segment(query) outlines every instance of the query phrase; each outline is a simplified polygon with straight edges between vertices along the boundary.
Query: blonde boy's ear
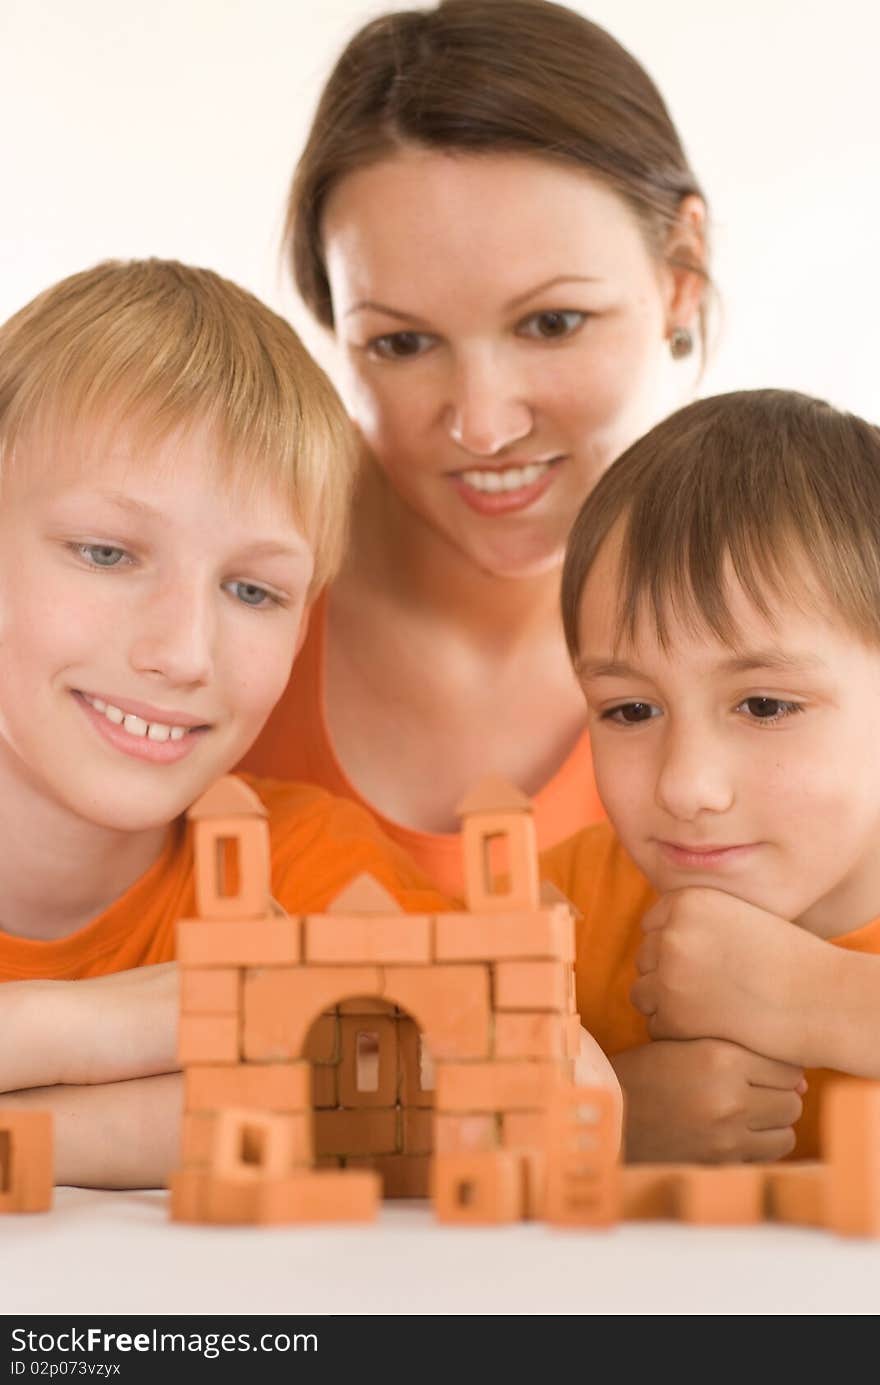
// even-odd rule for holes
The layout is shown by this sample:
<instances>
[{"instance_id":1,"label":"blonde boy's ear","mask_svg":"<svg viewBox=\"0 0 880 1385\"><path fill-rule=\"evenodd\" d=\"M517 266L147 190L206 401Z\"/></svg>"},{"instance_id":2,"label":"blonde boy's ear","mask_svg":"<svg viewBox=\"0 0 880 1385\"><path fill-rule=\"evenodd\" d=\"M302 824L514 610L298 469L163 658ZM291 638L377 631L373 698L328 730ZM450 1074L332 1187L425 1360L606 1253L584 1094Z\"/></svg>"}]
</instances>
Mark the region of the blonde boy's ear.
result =
<instances>
[{"instance_id":1,"label":"blonde boy's ear","mask_svg":"<svg viewBox=\"0 0 880 1385\"><path fill-rule=\"evenodd\" d=\"M301 619L293 657L294 663L298 656L305 642L308 632L314 602L310 602L304 609Z\"/></svg>"},{"instance_id":2,"label":"blonde boy's ear","mask_svg":"<svg viewBox=\"0 0 880 1385\"><path fill-rule=\"evenodd\" d=\"M665 259L669 280L669 298L667 308L668 327L694 327L706 289L706 206L698 195L688 195L682 199L676 220L668 234Z\"/></svg>"}]
</instances>

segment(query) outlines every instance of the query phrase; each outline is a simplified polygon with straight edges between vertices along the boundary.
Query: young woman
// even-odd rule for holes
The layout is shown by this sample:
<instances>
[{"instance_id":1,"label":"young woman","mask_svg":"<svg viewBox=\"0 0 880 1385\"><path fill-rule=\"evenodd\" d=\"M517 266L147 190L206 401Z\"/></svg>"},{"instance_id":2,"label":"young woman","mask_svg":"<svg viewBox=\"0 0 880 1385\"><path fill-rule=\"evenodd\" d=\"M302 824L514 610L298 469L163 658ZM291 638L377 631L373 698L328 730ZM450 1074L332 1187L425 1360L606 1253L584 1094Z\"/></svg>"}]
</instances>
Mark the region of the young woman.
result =
<instances>
[{"instance_id":1,"label":"young woman","mask_svg":"<svg viewBox=\"0 0 880 1385\"><path fill-rule=\"evenodd\" d=\"M570 672L558 614L559 575L568 527L595 480L627 446L692 392L704 343L705 202L662 99L644 70L610 35L566 8L536 0L446 0L434 10L388 14L362 28L344 51L324 90L291 190L287 239L294 280L313 314L337 339L340 389L365 445L347 563L313 616L290 686L242 766L264 775L311 780L365 804L441 888L455 894L460 882L455 806L479 775L500 773L533 797L542 848L600 816L580 695Z\"/></svg>"}]
</instances>

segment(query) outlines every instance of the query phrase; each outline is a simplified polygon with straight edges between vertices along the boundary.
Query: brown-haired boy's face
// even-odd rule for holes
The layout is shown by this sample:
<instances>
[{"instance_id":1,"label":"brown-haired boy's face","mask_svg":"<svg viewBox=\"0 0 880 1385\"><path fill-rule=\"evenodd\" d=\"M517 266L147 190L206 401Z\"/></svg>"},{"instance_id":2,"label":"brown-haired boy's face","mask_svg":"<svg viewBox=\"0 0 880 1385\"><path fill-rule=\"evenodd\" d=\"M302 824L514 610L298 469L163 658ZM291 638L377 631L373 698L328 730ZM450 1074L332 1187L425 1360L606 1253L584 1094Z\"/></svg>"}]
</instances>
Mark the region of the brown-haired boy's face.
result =
<instances>
[{"instance_id":1,"label":"brown-haired boy's face","mask_svg":"<svg viewBox=\"0 0 880 1385\"><path fill-rule=\"evenodd\" d=\"M233 494L219 482L207 431L195 429L146 452L122 433L110 449L78 440L69 458L20 457L4 484L0 521L0 783L4 793L54 805L94 824L132 831L168 823L242 756L282 691L290 669L312 570L312 552L275 496Z\"/></svg>"},{"instance_id":2,"label":"brown-haired boy's face","mask_svg":"<svg viewBox=\"0 0 880 1385\"><path fill-rule=\"evenodd\" d=\"M580 674L587 701L597 782L611 820L629 854L661 894L689 886L715 887L830 938L880 916L880 649L865 645L831 614L821 617L767 592L773 623L764 619L732 577L728 580L729 607L739 633L736 650L721 644L712 633L690 629L671 617L669 650L660 647L651 618L639 619L634 638L616 645L617 541L606 542L585 584L580 615Z\"/></svg>"}]
</instances>

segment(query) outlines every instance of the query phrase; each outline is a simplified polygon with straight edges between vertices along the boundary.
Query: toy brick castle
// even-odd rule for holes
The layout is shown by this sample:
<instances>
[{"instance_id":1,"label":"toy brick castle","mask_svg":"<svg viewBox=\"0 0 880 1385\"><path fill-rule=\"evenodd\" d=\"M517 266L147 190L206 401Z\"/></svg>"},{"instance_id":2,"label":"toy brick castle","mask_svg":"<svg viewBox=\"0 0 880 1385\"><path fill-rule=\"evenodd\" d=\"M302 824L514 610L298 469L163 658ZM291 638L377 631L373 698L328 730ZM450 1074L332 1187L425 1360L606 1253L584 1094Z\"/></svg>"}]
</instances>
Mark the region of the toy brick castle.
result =
<instances>
[{"instance_id":1,"label":"toy brick castle","mask_svg":"<svg viewBox=\"0 0 880 1385\"><path fill-rule=\"evenodd\" d=\"M573 917L565 901L542 901L530 801L500 781L486 781L462 804L466 911L423 916L405 914L374 880L361 876L321 916L289 917L271 899L268 827L261 802L243 782L230 776L194 804L197 918L179 924L178 953L181 970L180 1061L186 1073L182 1165L171 1181L171 1214L193 1222L266 1223L370 1219L382 1197L432 1197L437 1218L450 1223L499 1223L534 1217L569 1226L606 1226L619 1219L679 1218L696 1224L747 1224L766 1218L863 1235L880 1235L880 1083L842 1081L831 1088L824 1111L824 1162L733 1166L620 1165L618 1143L619 1095L606 1088L577 1087L573 1076L580 1031L573 989Z\"/></svg>"}]
</instances>

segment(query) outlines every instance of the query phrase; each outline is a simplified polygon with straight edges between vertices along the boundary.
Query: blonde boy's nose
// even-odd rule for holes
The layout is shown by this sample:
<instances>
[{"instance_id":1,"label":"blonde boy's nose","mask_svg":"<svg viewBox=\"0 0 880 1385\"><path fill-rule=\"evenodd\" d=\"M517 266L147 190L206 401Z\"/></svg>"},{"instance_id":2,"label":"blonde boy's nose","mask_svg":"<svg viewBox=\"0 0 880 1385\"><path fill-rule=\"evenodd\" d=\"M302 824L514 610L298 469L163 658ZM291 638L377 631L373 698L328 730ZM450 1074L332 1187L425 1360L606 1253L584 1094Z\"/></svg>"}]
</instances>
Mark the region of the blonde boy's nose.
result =
<instances>
[{"instance_id":1,"label":"blonde boy's nose","mask_svg":"<svg viewBox=\"0 0 880 1385\"><path fill-rule=\"evenodd\" d=\"M170 684L181 687L204 684L210 676L212 639L210 610L199 594L178 589L161 595L154 593L142 609L132 639L129 656L132 667L139 672L161 677Z\"/></svg>"}]
</instances>

